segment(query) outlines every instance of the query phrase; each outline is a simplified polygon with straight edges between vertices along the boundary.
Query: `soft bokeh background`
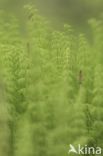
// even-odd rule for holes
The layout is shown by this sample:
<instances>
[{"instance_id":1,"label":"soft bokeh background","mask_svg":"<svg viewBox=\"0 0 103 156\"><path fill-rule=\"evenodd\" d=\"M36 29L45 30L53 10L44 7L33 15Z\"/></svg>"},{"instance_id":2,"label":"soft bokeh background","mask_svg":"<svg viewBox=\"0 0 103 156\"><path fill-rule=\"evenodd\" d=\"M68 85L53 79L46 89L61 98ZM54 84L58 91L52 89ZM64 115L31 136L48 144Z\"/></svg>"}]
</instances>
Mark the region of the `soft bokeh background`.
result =
<instances>
[{"instance_id":1,"label":"soft bokeh background","mask_svg":"<svg viewBox=\"0 0 103 156\"><path fill-rule=\"evenodd\" d=\"M24 4L31 3L35 4L39 11L41 15L45 16L50 22L51 20L51 25L58 29L60 29L62 28L64 23L68 23L70 24L76 29L80 32L84 32L87 34L89 34L89 32L88 19L93 18L100 18L103 8L103 0L0 0L0 8L2 8L6 10L7 11L15 13L19 18L21 23L21 27L23 25L24 28L24 19L22 11L22 8Z\"/></svg>"}]
</instances>

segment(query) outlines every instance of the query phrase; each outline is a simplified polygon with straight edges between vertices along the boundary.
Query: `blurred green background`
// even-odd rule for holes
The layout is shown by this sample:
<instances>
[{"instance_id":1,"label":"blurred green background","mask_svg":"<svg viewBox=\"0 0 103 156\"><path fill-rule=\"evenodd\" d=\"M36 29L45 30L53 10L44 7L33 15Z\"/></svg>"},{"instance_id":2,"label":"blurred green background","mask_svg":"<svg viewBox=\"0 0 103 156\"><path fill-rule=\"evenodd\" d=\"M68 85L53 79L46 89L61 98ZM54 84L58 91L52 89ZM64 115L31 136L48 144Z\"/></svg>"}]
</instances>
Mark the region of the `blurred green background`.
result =
<instances>
[{"instance_id":1,"label":"blurred green background","mask_svg":"<svg viewBox=\"0 0 103 156\"><path fill-rule=\"evenodd\" d=\"M88 19L93 18L100 18L103 8L103 0L0 0L0 7L6 10L7 11L15 13L19 18L21 23L21 27L22 25L24 29L24 23L25 23L23 19L24 19L22 11L24 9L22 9L24 4L31 3L35 4L39 11L41 15L42 15L48 19L50 22L51 20L51 25L58 29L60 29L62 28L64 23L68 23L70 24L76 29L80 32L85 32L86 34L90 34L89 33Z\"/></svg>"}]
</instances>

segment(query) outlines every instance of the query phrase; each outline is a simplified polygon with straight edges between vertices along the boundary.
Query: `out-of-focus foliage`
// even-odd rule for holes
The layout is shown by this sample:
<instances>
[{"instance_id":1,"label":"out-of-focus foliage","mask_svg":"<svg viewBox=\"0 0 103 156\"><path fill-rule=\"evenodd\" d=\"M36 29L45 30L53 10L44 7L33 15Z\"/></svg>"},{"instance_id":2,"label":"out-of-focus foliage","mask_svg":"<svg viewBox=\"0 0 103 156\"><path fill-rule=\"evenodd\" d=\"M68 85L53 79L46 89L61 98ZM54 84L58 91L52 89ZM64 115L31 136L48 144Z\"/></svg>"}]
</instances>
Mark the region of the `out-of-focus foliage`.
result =
<instances>
[{"instance_id":1,"label":"out-of-focus foliage","mask_svg":"<svg viewBox=\"0 0 103 156\"><path fill-rule=\"evenodd\" d=\"M6 12L13 12L19 19L19 21L23 32L25 26L25 22L23 12L22 6L25 4L29 3L36 4L37 7L41 15L44 16L51 21L51 25L56 28L61 29L62 29L64 24L66 23L70 24L76 29L80 32L85 32L89 37L90 33L90 30L87 21L90 18L100 18L100 17L103 12L103 0L0 0L0 8L5 9Z\"/></svg>"},{"instance_id":2,"label":"out-of-focus foliage","mask_svg":"<svg viewBox=\"0 0 103 156\"><path fill-rule=\"evenodd\" d=\"M13 16L8 14L8 21L4 11L0 13L0 67L0 156L63 156L67 156L68 152L68 144L78 145L77 144L92 146L99 146L103 149L103 115L103 105L102 107L103 99L103 82L102 84L103 76L103 27L102 29L103 21L92 19L89 22L91 29L91 33L93 37L93 43L90 45L83 34L77 35L70 25L64 25L64 31L62 32L56 31L51 28L44 18L41 17L35 7L26 5L24 9L26 28L27 34L26 39L22 38L19 31L19 21Z\"/></svg>"}]
</instances>

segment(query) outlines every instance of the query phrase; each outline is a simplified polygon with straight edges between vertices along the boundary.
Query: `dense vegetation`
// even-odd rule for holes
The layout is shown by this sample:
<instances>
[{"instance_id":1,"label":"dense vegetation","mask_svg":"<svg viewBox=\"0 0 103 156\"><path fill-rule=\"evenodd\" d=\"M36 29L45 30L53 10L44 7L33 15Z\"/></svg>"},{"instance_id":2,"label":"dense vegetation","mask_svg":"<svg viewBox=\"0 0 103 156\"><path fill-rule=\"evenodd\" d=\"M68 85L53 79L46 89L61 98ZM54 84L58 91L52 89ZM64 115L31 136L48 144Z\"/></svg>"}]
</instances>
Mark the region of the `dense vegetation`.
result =
<instances>
[{"instance_id":1,"label":"dense vegetation","mask_svg":"<svg viewBox=\"0 0 103 156\"><path fill-rule=\"evenodd\" d=\"M22 38L19 29L19 22L14 16L5 14L2 10L0 13L0 156L67 156L68 152L68 145L71 144L77 145L78 144L92 146L96 147L97 146L103 147L103 81L103 26L102 28L103 22L93 19L89 21L93 38L92 42L90 45L83 34L77 35L70 25L64 25L64 32L54 31L49 25L38 13L36 9L30 6L24 6L24 12L26 20L26 39Z\"/></svg>"}]
</instances>

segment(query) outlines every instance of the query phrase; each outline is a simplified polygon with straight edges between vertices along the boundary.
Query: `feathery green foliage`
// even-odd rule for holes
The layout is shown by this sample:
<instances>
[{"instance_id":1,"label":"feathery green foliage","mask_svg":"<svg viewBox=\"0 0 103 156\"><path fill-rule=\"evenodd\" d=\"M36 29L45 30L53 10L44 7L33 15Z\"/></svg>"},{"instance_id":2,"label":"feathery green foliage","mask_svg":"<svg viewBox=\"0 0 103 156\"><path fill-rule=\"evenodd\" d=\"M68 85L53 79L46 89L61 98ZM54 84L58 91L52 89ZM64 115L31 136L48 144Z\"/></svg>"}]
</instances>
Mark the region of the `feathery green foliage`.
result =
<instances>
[{"instance_id":1,"label":"feathery green foliage","mask_svg":"<svg viewBox=\"0 0 103 156\"><path fill-rule=\"evenodd\" d=\"M93 19L89 21L93 37L92 45L90 45L84 34L76 35L76 34L69 25L65 25L63 32L56 31L51 28L44 18L42 18L34 7L27 5L24 8L26 19L26 23L27 39L22 38L19 31L19 25L17 19L11 15L7 15L9 20L7 20L4 12L0 12L0 18L1 16L0 25L0 156L58 156L62 155L66 156L68 151L68 145L71 144L77 145L78 144L92 146L94 147L99 146L103 148L102 139L103 141L103 116L102 118L103 110L102 103L103 105L103 64L102 60L103 56L103 34L102 21L97 21Z\"/></svg>"}]
</instances>

